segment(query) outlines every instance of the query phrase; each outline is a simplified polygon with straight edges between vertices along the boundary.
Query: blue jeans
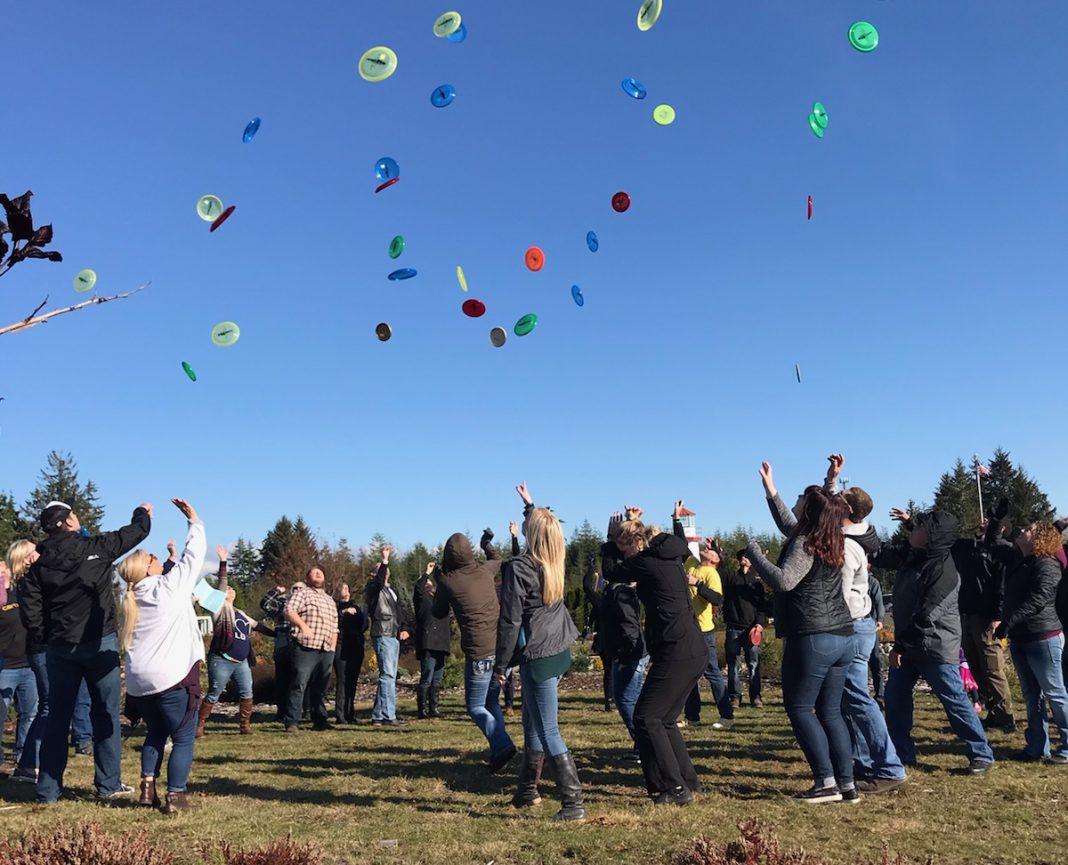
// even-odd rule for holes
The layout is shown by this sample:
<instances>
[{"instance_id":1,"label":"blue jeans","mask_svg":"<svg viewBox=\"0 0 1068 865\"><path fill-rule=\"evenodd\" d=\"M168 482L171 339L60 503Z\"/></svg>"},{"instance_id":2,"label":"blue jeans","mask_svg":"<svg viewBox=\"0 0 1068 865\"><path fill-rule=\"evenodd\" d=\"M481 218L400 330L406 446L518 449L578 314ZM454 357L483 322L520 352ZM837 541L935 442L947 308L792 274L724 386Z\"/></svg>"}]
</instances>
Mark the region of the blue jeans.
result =
<instances>
[{"instance_id":1,"label":"blue jeans","mask_svg":"<svg viewBox=\"0 0 1068 865\"><path fill-rule=\"evenodd\" d=\"M6 720L9 708L13 702L17 703L17 722L13 762L19 763L38 709L38 695L35 677L31 668L27 667L15 669L7 668L0 669L0 722ZM3 743L0 735L0 762L3 762Z\"/></svg>"},{"instance_id":2,"label":"blue jeans","mask_svg":"<svg viewBox=\"0 0 1068 865\"><path fill-rule=\"evenodd\" d=\"M19 768L28 771L37 771L41 744L49 715L49 685L47 669L46 652L42 651L30 655L28 660L36 681L38 700L38 711L28 734L28 740L23 750ZM79 688L73 712L72 737L75 746L80 747L92 743L92 730L89 713L90 703L87 685L83 678Z\"/></svg>"},{"instance_id":3,"label":"blue jeans","mask_svg":"<svg viewBox=\"0 0 1068 865\"><path fill-rule=\"evenodd\" d=\"M958 664L916 660L903 658L900 668L890 669L886 686L886 721L889 734L900 758L908 766L916 763L916 752L912 734L914 704L913 692L918 679L922 677L941 701L953 731L965 744L969 759L994 761L993 753L973 705L965 693Z\"/></svg>"},{"instance_id":4,"label":"blue jeans","mask_svg":"<svg viewBox=\"0 0 1068 865\"><path fill-rule=\"evenodd\" d=\"M239 695L239 699L251 699L253 695L253 686L251 670L246 660L236 663L227 659L216 653L209 653L208 658L209 688L205 701L211 704L217 703L232 678L236 680Z\"/></svg>"},{"instance_id":5,"label":"blue jeans","mask_svg":"<svg viewBox=\"0 0 1068 865\"><path fill-rule=\"evenodd\" d=\"M329 722L325 704L325 694L334 659L334 652L309 649L295 644L291 647L292 673L284 722L287 727L299 725L302 717L304 706L308 704L313 727L322 729Z\"/></svg>"},{"instance_id":6,"label":"blue jeans","mask_svg":"<svg viewBox=\"0 0 1068 865\"><path fill-rule=\"evenodd\" d=\"M1025 733L1026 751L1031 757L1041 758L1051 756L1051 746L1045 709L1045 700L1049 703L1054 725L1058 728L1060 743L1056 753L1068 755L1068 702L1062 670L1063 649L1060 636L1029 642L1011 641L1010 652L1018 676L1027 713L1027 727Z\"/></svg>"},{"instance_id":7,"label":"blue jeans","mask_svg":"<svg viewBox=\"0 0 1068 865\"><path fill-rule=\"evenodd\" d=\"M558 719L558 687L561 676L552 677L540 683L534 681L528 664L522 663L520 667L520 677L524 698L522 704L522 720L524 735L524 749L529 752L545 752L552 758L564 753L569 749L560 734Z\"/></svg>"},{"instance_id":8,"label":"blue jeans","mask_svg":"<svg viewBox=\"0 0 1068 865\"><path fill-rule=\"evenodd\" d=\"M713 695L713 700L716 705L721 719L733 719L733 712L718 662L715 632L710 631L703 634L708 650L708 662L703 675L710 685ZM684 709L685 717L688 721L695 722L700 720L701 701L698 681L687 698Z\"/></svg>"},{"instance_id":9,"label":"blue jeans","mask_svg":"<svg viewBox=\"0 0 1068 865\"><path fill-rule=\"evenodd\" d=\"M420 675L419 688L441 687L444 670L446 653L442 651L426 651L420 661Z\"/></svg>"},{"instance_id":10,"label":"blue jeans","mask_svg":"<svg viewBox=\"0 0 1068 865\"><path fill-rule=\"evenodd\" d=\"M869 662L877 639L874 620L867 616L853 620L853 657L847 672L842 700L842 710L848 726L852 744L854 771L863 776L888 779L904 778L906 773L888 733L885 719L876 702L870 695L868 685Z\"/></svg>"},{"instance_id":11,"label":"blue jeans","mask_svg":"<svg viewBox=\"0 0 1068 865\"><path fill-rule=\"evenodd\" d=\"M395 637L372 637L372 644L377 658L379 670L376 696L372 709L372 720L392 720L396 718L396 680L400 650L400 641Z\"/></svg>"},{"instance_id":12,"label":"blue jeans","mask_svg":"<svg viewBox=\"0 0 1068 865\"><path fill-rule=\"evenodd\" d=\"M635 708L644 680L645 671L649 661L648 655L634 662L626 663L614 661L612 665L612 679L615 703L625 725L633 740L635 733L633 718Z\"/></svg>"},{"instance_id":13,"label":"blue jeans","mask_svg":"<svg viewBox=\"0 0 1068 865\"><path fill-rule=\"evenodd\" d=\"M143 714L147 727L147 733L141 753L141 777L159 778L167 738L173 742L168 763L167 792L172 793L185 791L193 760L197 713L189 710L189 695L185 689L177 689L143 699Z\"/></svg>"},{"instance_id":14,"label":"blue jeans","mask_svg":"<svg viewBox=\"0 0 1068 865\"><path fill-rule=\"evenodd\" d=\"M751 644L749 630L727 629L725 636L725 657L727 669L727 693L729 699L740 700L741 692L739 681L742 654L744 654L749 673L748 692L750 703L761 698L760 663L759 665L760 652L759 647Z\"/></svg>"},{"instance_id":15,"label":"blue jeans","mask_svg":"<svg viewBox=\"0 0 1068 865\"><path fill-rule=\"evenodd\" d=\"M75 644L53 643L47 647L47 673L49 684L49 711L41 745L39 774L36 790L36 800L41 803L53 802L60 797L68 754L67 739L78 691L84 678L88 688L91 704L90 714L93 730L95 773L95 785L98 795L105 796L117 792L121 786L121 734L119 721L121 697L121 679L117 637L113 632L97 640Z\"/></svg>"},{"instance_id":16,"label":"blue jeans","mask_svg":"<svg viewBox=\"0 0 1068 865\"><path fill-rule=\"evenodd\" d=\"M842 700L847 672L854 656L853 637L825 633L786 637L782 665L783 694L785 707L795 736L810 766L815 784L822 785L833 779L847 790L853 783L853 765L849 731L842 714Z\"/></svg>"},{"instance_id":17,"label":"blue jeans","mask_svg":"<svg viewBox=\"0 0 1068 865\"><path fill-rule=\"evenodd\" d=\"M467 712L489 742L491 760L515 746L507 732L503 715L499 704L500 696L500 689L493 675L495 655L487 658L465 662L465 701ZM523 701L525 707L528 698L525 693Z\"/></svg>"}]
</instances>

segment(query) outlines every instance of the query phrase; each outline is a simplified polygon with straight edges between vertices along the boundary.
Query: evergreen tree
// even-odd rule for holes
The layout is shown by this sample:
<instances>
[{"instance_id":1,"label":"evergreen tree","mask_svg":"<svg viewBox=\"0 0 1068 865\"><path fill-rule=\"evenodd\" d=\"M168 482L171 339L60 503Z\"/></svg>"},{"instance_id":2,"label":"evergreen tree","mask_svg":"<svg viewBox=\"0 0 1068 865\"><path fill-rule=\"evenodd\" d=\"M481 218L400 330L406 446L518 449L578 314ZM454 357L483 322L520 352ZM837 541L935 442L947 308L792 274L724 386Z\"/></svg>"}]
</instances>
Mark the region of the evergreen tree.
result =
<instances>
[{"instance_id":1,"label":"evergreen tree","mask_svg":"<svg viewBox=\"0 0 1068 865\"><path fill-rule=\"evenodd\" d=\"M81 524L92 534L99 533L105 510L97 502L98 494L95 484L90 480L83 485L79 483L77 467L71 455L52 451L47 458L47 467L42 470L38 484L24 504L22 510L22 517L37 538L44 537L37 524L40 513L50 501L61 501L70 506L78 516Z\"/></svg>"},{"instance_id":2,"label":"evergreen tree","mask_svg":"<svg viewBox=\"0 0 1068 865\"><path fill-rule=\"evenodd\" d=\"M1046 495L1031 476L1021 467L1014 466L1007 451L997 448L988 466L991 476L982 479L984 508L993 508L1001 497L1007 498L1010 504L1009 519L1013 526L1025 526L1037 521L1054 519L1055 512Z\"/></svg>"},{"instance_id":3,"label":"evergreen tree","mask_svg":"<svg viewBox=\"0 0 1068 865\"><path fill-rule=\"evenodd\" d=\"M239 538L229 556L228 561L228 581L237 588L248 589L257 581L262 572L259 553L246 539Z\"/></svg>"},{"instance_id":4,"label":"evergreen tree","mask_svg":"<svg viewBox=\"0 0 1068 865\"><path fill-rule=\"evenodd\" d=\"M320 552L320 565L325 574L327 589L332 590L344 583L348 583L352 592L358 594L359 587L356 583L359 570L356 557L345 538L341 538L334 548L324 543Z\"/></svg>"},{"instance_id":5,"label":"evergreen tree","mask_svg":"<svg viewBox=\"0 0 1068 865\"><path fill-rule=\"evenodd\" d=\"M0 493L0 558L4 555L11 543L19 539L36 537L36 531L20 517L14 497L9 493Z\"/></svg>"},{"instance_id":6,"label":"evergreen tree","mask_svg":"<svg viewBox=\"0 0 1068 865\"><path fill-rule=\"evenodd\" d=\"M934 508L952 513L960 520L962 536L969 537L974 535L979 529L982 517L979 508L975 469L974 465L970 472L962 460L958 459L951 471L943 474L934 495Z\"/></svg>"},{"instance_id":7,"label":"evergreen tree","mask_svg":"<svg viewBox=\"0 0 1068 865\"><path fill-rule=\"evenodd\" d=\"M298 517L295 523L284 515L267 534L261 546L260 558L261 578L268 585L289 585L297 581L303 581L309 568L319 565L319 549L315 539L302 517Z\"/></svg>"},{"instance_id":8,"label":"evergreen tree","mask_svg":"<svg viewBox=\"0 0 1068 865\"><path fill-rule=\"evenodd\" d=\"M581 585L587 570L589 560L592 556L596 562L596 569L600 572L600 550L604 540L603 536L593 528L588 519L577 528L573 532L567 543L565 558L565 586L572 587Z\"/></svg>"}]
</instances>

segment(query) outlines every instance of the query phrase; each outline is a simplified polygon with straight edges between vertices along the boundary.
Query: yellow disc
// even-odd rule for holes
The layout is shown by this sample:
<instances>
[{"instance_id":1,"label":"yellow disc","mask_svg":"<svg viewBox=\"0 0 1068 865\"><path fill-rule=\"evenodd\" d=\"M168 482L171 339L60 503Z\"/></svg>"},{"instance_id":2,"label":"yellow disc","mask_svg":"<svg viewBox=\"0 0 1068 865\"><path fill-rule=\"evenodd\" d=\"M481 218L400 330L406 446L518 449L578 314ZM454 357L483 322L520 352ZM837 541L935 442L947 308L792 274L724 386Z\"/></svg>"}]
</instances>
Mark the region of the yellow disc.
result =
<instances>
[{"instance_id":1,"label":"yellow disc","mask_svg":"<svg viewBox=\"0 0 1068 865\"><path fill-rule=\"evenodd\" d=\"M638 29L644 32L649 30L655 25L659 18L662 11L663 0L643 0L639 8L637 19L637 23Z\"/></svg>"},{"instance_id":2,"label":"yellow disc","mask_svg":"<svg viewBox=\"0 0 1068 865\"><path fill-rule=\"evenodd\" d=\"M369 49L361 56L358 65L358 70L361 77L370 82L378 82L389 78L396 70L398 61L397 56L393 50L385 46L377 46Z\"/></svg>"},{"instance_id":3,"label":"yellow disc","mask_svg":"<svg viewBox=\"0 0 1068 865\"><path fill-rule=\"evenodd\" d=\"M675 109L671 105L665 104L660 104L654 110L653 115L654 121L658 124L663 126L670 125L675 121L676 117Z\"/></svg>"},{"instance_id":4,"label":"yellow disc","mask_svg":"<svg viewBox=\"0 0 1068 865\"><path fill-rule=\"evenodd\" d=\"M457 266L456 270L457 276L458 281L461 288L464 292L468 292L468 287L465 275L462 266Z\"/></svg>"},{"instance_id":5,"label":"yellow disc","mask_svg":"<svg viewBox=\"0 0 1068 865\"><path fill-rule=\"evenodd\" d=\"M76 275L73 281L74 289L78 292L82 293L90 291L94 287L97 277L95 271L91 269L84 269Z\"/></svg>"},{"instance_id":6,"label":"yellow disc","mask_svg":"<svg viewBox=\"0 0 1068 865\"><path fill-rule=\"evenodd\" d=\"M434 35L440 38L448 37L454 33L460 28L462 21L462 17L460 13L456 11L449 11L439 16L435 21L433 28Z\"/></svg>"}]
</instances>

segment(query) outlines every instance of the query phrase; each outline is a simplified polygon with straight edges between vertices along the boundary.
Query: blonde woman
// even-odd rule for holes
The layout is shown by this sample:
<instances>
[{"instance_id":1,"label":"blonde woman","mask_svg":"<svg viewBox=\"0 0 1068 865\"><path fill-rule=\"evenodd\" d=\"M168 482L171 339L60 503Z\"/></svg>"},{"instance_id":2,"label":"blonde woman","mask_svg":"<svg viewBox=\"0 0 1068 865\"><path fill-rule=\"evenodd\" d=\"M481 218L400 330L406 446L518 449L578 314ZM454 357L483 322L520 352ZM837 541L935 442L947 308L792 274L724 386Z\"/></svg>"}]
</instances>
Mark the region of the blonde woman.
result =
<instances>
[{"instance_id":1,"label":"blonde woman","mask_svg":"<svg viewBox=\"0 0 1068 865\"><path fill-rule=\"evenodd\" d=\"M139 804L171 815L186 807L186 785L192 765L197 714L201 698L200 665L205 659L204 645L198 629L191 595L206 558L206 541L204 527L191 503L176 498L171 501L188 519L188 532L184 551L176 566L164 575L162 562L154 555L138 548L118 565L119 574L128 586L122 609L120 643L126 651L126 683L128 696L136 698L148 728L141 755L142 773ZM160 803L155 782L161 770L164 748L169 737L173 744L168 764L167 801Z\"/></svg>"},{"instance_id":2,"label":"blonde woman","mask_svg":"<svg viewBox=\"0 0 1068 865\"><path fill-rule=\"evenodd\" d=\"M562 802L561 810L553 817L554 821L580 821L586 819L581 788L574 759L561 735L558 720L558 685L571 663L570 647L579 634L563 601L565 542L558 518L548 509L534 507L524 482L516 488L526 505L523 528L528 551L504 564L494 670L498 684L504 686L507 670L518 662L512 658L517 654L523 695L522 708L524 751L517 790L512 803L518 808L540 803L538 784L546 758L553 767Z\"/></svg>"}]
</instances>

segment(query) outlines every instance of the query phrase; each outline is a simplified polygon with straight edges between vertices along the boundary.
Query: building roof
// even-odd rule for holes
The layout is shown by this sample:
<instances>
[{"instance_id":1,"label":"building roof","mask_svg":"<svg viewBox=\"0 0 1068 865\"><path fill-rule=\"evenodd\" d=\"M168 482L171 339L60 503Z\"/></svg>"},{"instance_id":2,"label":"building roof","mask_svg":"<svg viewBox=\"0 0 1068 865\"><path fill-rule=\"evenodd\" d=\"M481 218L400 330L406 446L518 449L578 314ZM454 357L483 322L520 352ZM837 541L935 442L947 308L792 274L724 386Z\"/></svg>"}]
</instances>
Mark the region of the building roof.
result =
<instances>
[{"instance_id":1,"label":"building roof","mask_svg":"<svg viewBox=\"0 0 1068 865\"><path fill-rule=\"evenodd\" d=\"M685 507L680 508L680 516L695 516L697 513Z\"/></svg>"}]
</instances>

